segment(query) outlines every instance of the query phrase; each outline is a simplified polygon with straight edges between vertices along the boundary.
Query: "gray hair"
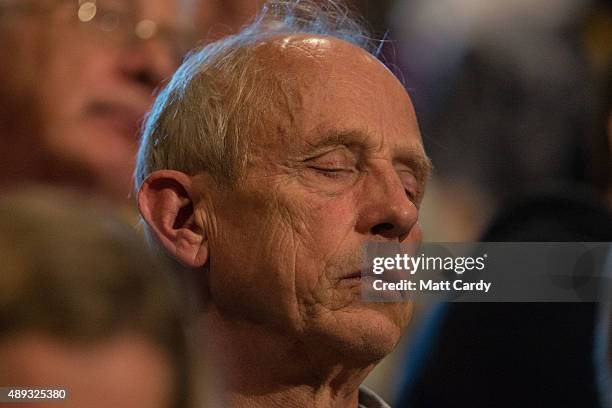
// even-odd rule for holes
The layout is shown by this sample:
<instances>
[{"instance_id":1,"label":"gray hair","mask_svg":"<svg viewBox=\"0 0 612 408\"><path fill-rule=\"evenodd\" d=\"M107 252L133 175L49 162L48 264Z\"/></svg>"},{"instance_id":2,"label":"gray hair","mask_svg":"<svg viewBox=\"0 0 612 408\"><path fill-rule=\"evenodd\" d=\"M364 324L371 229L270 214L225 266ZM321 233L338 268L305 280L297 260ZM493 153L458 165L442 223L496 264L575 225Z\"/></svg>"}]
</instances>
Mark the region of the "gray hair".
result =
<instances>
[{"instance_id":1,"label":"gray hair","mask_svg":"<svg viewBox=\"0 0 612 408\"><path fill-rule=\"evenodd\" d=\"M298 34L316 34L334 37L351 43L375 55L377 42L373 41L361 21L355 18L347 7L336 1L326 1L321 4L314 1L298 0L275 0L267 2L255 20L236 34L198 49L189 55L157 98L145 122L135 172L135 186L137 191L149 174L157 170L172 169L192 175L205 171L220 185L235 186L246 168L250 133L261 127L262 114L275 104L275 90L277 84L272 74L266 73L254 58L256 46L278 36Z\"/></svg>"}]
</instances>

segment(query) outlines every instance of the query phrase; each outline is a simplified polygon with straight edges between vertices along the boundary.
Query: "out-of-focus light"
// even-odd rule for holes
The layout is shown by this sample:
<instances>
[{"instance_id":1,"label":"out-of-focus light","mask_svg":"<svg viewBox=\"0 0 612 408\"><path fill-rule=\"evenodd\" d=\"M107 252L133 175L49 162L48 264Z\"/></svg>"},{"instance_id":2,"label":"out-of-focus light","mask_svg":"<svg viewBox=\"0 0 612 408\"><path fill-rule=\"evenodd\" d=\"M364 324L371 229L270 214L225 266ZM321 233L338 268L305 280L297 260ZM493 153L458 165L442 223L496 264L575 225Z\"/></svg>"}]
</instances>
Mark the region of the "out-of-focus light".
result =
<instances>
[{"instance_id":1,"label":"out-of-focus light","mask_svg":"<svg viewBox=\"0 0 612 408\"><path fill-rule=\"evenodd\" d=\"M97 10L96 4L93 2L89 1L81 4L78 10L78 17L81 22L88 22L90 21L95 17Z\"/></svg>"},{"instance_id":2,"label":"out-of-focus light","mask_svg":"<svg viewBox=\"0 0 612 408\"><path fill-rule=\"evenodd\" d=\"M142 20L136 25L135 30L136 35L141 39L146 40L152 38L156 34L157 30L157 24L150 20Z\"/></svg>"}]
</instances>

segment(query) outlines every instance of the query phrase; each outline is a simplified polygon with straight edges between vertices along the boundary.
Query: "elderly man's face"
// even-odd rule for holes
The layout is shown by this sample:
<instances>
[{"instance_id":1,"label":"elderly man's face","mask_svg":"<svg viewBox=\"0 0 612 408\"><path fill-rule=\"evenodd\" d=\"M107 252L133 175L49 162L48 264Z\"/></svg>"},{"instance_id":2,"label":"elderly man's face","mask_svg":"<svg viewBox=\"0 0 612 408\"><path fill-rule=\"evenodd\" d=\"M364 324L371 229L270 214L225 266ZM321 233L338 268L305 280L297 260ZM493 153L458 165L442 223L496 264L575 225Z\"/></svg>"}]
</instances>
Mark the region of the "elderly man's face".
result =
<instances>
[{"instance_id":1,"label":"elderly man's face","mask_svg":"<svg viewBox=\"0 0 612 408\"><path fill-rule=\"evenodd\" d=\"M360 298L360 273L364 244L369 241L419 241L418 209L427 175L427 163L410 99L397 79L379 62L363 51L347 43L323 37L280 38L261 53L262 63L278 73L281 85L285 109L271 111L266 119L266 131L252 137L246 181L237 189L210 194L211 217L210 258L210 290L213 301L225 315L258 322L315 345L320 350L353 354L352 358L381 358L394 346L410 317L411 303L363 304Z\"/></svg>"},{"instance_id":2,"label":"elderly man's face","mask_svg":"<svg viewBox=\"0 0 612 408\"><path fill-rule=\"evenodd\" d=\"M125 199L129 194L139 124L152 101L154 90L164 78L169 77L180 62L181 56L175 40L181 37L177 2L173 0L100 0L93 2L66 1L40 1L41 8L14 14L21 30L16 36L20 42L10 52L20 57L10 65L13 76L21 76L14 92L19 95L29 94L28 108L37 127L28 138L27 147L46 170L49 178L79 180L110 197ZM38 163L26 156L32 166ZM25 70L29 71L27 75L20 74Z\"/></svg>"}]
</instances>

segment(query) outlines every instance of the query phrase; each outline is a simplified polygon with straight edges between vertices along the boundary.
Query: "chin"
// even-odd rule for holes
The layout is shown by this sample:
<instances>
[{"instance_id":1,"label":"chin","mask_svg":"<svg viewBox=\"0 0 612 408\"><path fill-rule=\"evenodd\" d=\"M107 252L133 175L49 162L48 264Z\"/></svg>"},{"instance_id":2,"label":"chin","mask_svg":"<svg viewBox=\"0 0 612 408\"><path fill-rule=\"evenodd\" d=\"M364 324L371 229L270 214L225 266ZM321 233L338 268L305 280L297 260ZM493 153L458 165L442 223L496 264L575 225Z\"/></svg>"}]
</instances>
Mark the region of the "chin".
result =
<instances>
[{"instance_id":1,"label":"chin","mask_svg":"<svg viewBox=\"0 0 612 408\"><path fill-rule=\"evenodd\" d=\"M364 366L376 363L391 353L398 343L410 319L412 312L412 303L404 302L400 303L361 303L352 307L332 312L333 316L333 327L327 327L327 335L322 336L326 339L321 342L334 356L359 366Z\"/></svg>"}]
</instances>

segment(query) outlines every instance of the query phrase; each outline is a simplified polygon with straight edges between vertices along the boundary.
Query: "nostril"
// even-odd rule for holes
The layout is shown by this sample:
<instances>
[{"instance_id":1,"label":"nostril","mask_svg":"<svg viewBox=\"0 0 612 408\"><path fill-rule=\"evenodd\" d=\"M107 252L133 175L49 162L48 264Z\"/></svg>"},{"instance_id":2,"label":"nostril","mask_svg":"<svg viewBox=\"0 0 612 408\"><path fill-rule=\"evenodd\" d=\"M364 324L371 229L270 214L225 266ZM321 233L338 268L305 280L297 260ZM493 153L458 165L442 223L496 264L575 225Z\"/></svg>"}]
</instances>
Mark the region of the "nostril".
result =
<instances>
[{"instance_id":1,"label":"nostril","mask_svg":"<svg viewBox=\"0 0 612 408\"><path fill-rule=\"evenodd\" d=\"M390 231L394 229L394 225L390 223L382 223L375 225L372 229L372 233L375 234L382 234L386 232Z\"/></svg>"},{"instance_id":2,"label":"nostril","mask_svg":"<svg viewBox=\"0 0 612 408\"><path fill-rule=\"evenodd\" d=\"M142 70L131 74L134 81L149 88L153 89L157 84L157 80L152 73L148 70Z\"/></svg>"}]
</instances>

